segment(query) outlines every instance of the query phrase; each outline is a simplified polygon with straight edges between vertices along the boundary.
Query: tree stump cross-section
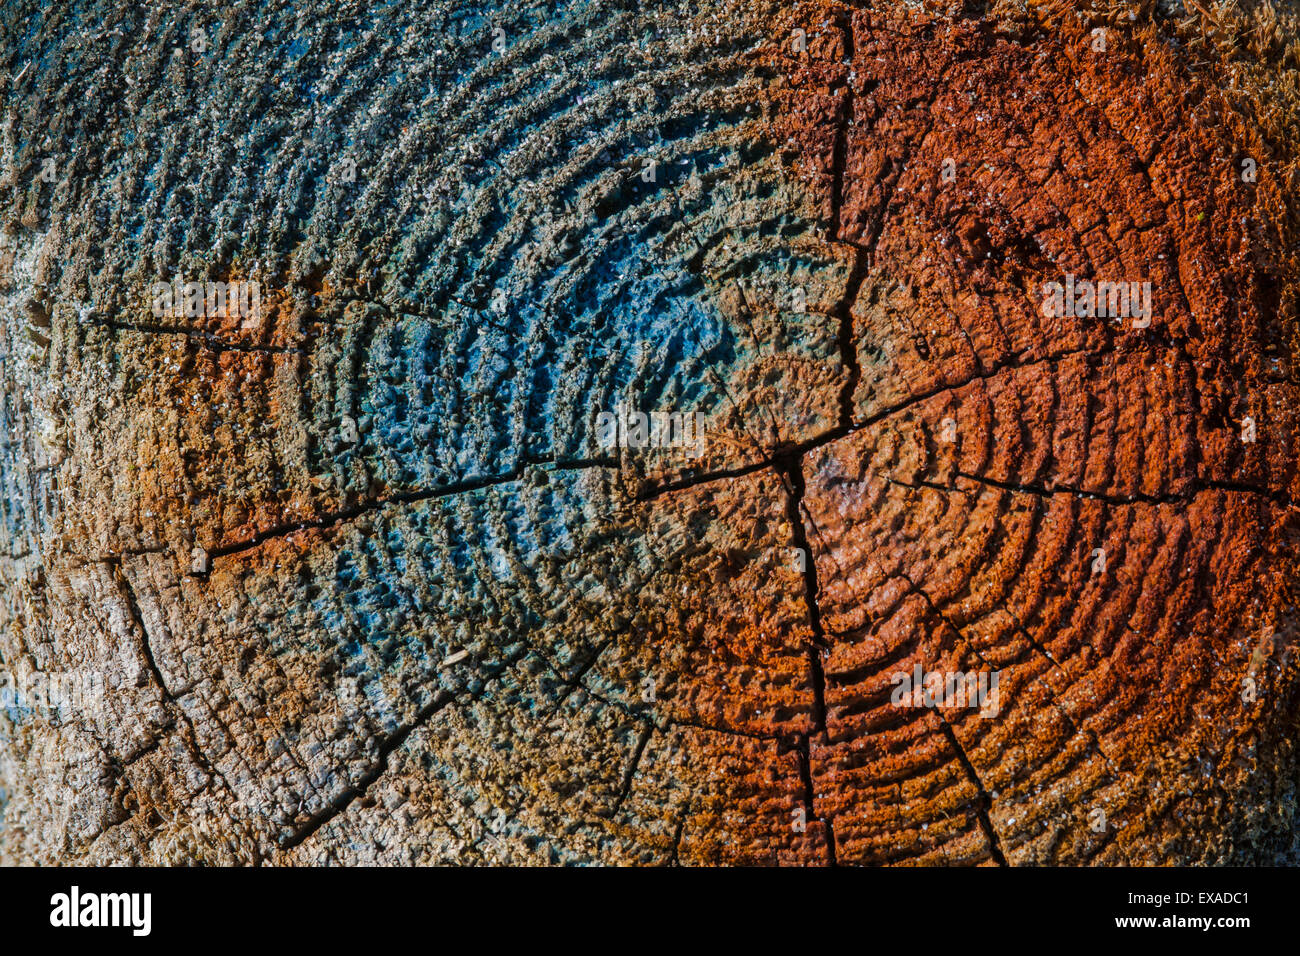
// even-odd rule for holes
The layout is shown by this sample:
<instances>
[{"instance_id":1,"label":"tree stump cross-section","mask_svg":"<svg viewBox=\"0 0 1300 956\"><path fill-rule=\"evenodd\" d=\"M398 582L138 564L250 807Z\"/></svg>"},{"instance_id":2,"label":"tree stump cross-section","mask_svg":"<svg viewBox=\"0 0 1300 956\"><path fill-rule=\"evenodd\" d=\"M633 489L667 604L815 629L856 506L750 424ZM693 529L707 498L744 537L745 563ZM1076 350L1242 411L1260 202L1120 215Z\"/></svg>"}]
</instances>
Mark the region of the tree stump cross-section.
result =
<instances>
[{"instance_id":1,"label":"tree stump cross-section","mask_svg":"<svg viewBox=\"0 0 1300 956\"><path fill-rule=\"evenodd\" d=\"M0 862L99 864L1105 864L1295 862L1296 719L1297 269L1296 4L1171 13L1167 5L798 3L294 4L46 4L13 0L0 18Z\"/></svg>"}]
</instances>

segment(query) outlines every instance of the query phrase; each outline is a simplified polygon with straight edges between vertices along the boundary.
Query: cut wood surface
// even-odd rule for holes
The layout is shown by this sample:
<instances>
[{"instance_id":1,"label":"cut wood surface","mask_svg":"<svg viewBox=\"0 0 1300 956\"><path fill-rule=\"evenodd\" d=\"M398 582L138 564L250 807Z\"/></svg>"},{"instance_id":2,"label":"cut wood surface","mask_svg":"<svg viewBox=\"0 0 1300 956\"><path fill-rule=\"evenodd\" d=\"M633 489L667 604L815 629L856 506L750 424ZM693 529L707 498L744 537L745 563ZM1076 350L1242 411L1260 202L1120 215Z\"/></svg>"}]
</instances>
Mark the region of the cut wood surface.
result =
<instances>
[{"instance_id":1,"label":"cut wood surface","mask_svg":"<svg viewBox=\"0 0 1300 956\"><path fill-rule=\"evenodd\" d=\"M1300 413L1296 360L1299 53L1295 4L1238 4L1209 11L1150 1L1097 12L1067 4L715 3L121 4L9 2L0 14L0 863L1103 864L1299 862L1295 610ZM677 416L648 448L601 423L640 412ZM256 283L257 309L211 309L211 283ZM159 308L158 284L204 283L203 309ZM1105 281L1133 289L1122 315L1101 315L1083 291ZM981 699L930 696L926 675L966 675Z\"/></svg>"}]
</instances>

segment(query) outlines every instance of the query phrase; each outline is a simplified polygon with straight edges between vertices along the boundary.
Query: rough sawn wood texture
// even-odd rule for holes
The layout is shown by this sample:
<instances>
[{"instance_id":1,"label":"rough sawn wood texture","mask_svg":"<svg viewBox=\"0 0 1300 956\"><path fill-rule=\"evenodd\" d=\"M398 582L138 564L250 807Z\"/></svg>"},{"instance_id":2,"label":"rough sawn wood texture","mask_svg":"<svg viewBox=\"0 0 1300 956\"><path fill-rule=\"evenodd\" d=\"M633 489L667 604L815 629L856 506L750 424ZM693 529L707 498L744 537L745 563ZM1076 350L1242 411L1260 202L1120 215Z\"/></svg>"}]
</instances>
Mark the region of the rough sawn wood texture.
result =
<instances>
[{"instance_id":1,"label":"rough sawn wood texture","mask_svg":"<svg viewBox=\"0 0 1300 956\"><path fill-rule=\"evenodd\" d=\"M1197 13L1180 5L812 3L260 3L139 5L8 0L0 14L0 671L0 861L8 863L943 864L1300 862L1296 825L1297 283L1297 40L1294 4L1240 4ZM1066 277L1150 283L1151 323L1046 313L1041 289ZM618 408L699 413L703 453L600 445L598 414ZM894 677L921 670L998 673L997 708L897 706ZM158 316L150 287L174 280L259 283L256 316ZM60 703L32 675L74 675L86 692Z\"/></svg>"}]
</instances>

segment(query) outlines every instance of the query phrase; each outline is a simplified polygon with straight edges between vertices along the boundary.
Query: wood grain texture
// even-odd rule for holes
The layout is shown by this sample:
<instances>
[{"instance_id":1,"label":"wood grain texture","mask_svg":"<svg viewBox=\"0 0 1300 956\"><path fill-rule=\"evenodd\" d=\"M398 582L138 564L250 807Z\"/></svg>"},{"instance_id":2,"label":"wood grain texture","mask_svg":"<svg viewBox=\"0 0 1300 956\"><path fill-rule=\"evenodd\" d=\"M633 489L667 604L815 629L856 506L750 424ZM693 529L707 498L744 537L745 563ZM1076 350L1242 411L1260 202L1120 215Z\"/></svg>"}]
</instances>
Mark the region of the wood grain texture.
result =
<instances>
[{"instance_id":1,"label":"wood grain texture","mask_svg":"<svg viewBox=\"0 0 1300 956\"><path fill-rule=\"evenodd\" d=\"M45 863L1014 864L1296 862L1297 370L1297 22L1293 4L1190 13L1147 2L1103 13L1061 4L667 3L179 4L151 10L13 0L0 15L0 664L14 689L0 703L0 861ZM1042 289L1065 276L1150 284L1151 323L1045 313ZM701 450L602 446L597 416L620 407L699 415ZM959 706L898 707L895 677L915 670L999 674L996 714ZM150 288L174 280L259 283L258 315L158 316ZM30 674L77 675L88 693L58 708Z\"/></svg>"}]
</instances>

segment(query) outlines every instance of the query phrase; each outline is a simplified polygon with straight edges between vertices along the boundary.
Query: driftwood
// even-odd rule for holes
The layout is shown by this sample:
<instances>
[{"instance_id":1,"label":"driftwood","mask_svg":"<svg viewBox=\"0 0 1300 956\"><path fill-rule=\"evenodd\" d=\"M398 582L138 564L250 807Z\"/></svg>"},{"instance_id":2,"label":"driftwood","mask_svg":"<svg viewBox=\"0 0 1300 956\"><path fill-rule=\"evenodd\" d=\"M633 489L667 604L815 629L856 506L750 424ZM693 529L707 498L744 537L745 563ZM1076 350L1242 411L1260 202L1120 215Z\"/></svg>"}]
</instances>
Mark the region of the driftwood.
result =
<instances>
[{"instance_id":1,"label":"driftwood","mask_svg":"<svg viewBox=\"0 0 1300 956\"><path fill-rule=\"evenodd\" d=\"M64 5L10 2L0 21L0 861L112 863L1205 863L1296 860L1295 646L1297 42L1293 4L1215 10L1147 3L1097 13L1062 6L791 3L397 4Z\"/></svg>"}]
</instances>

